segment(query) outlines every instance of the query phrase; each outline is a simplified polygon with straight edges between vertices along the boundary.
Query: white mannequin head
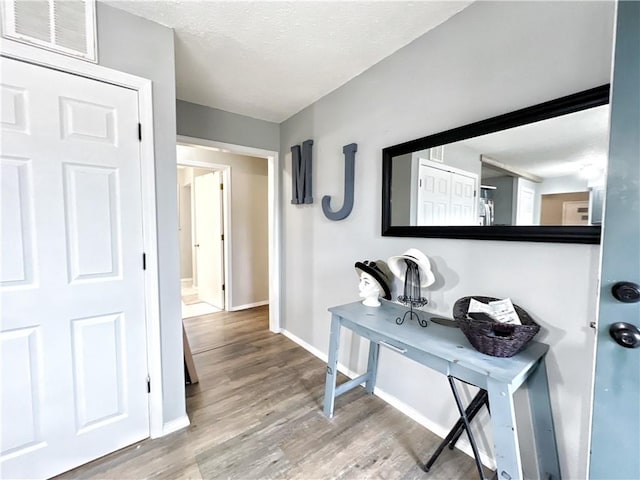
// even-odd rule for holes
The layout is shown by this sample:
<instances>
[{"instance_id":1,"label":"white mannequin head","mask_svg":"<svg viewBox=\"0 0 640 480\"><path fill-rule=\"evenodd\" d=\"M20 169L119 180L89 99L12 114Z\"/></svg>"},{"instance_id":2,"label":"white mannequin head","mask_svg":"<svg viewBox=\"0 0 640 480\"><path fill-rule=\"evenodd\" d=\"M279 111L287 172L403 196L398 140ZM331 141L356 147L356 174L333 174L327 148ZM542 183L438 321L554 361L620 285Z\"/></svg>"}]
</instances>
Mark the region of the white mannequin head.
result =
<instances>
[{"instance_id":1,"label":"white mannequin head","mask_svg":"<svg viewBox=\"0 0 640 480\"><path fill-rule=\"evenodd\" d=\"M366 306L377 307L381 305L379 297L381 289L378 283L373 276L365 272L361 272L359 284L360 297L364 298L362 303Z\"/></svg>"}]
</instances>

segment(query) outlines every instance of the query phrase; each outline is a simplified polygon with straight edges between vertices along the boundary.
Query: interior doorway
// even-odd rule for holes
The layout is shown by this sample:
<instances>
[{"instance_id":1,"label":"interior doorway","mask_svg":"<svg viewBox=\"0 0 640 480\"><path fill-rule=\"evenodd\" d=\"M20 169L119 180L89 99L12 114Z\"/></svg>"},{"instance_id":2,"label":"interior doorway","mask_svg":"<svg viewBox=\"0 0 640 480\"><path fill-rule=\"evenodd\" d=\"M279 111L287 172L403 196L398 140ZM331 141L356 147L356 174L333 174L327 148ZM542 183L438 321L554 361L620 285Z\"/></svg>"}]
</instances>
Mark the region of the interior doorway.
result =
<instances>
[{"instance_id":1,"label":"interior doorway","mask_svg":"<svg viewBox=\"0 0 640 480\"><path fill-rule=\"evenodd\" d=\"M275 152L178 136L177 156L179 166L199 169L220 170L223 178L223 204L224 268L224 309L230 312L265 305L269 305L270 331L280 332L279 319L279 254L277 228L278 221L277 210L277 182L278 154ZM181 196L190 198L194 202L197 185L192 182L190 193L187 188L177 193ZM197 253L192 254L191 262L197 272ZM196 272L196 288L200 287ZM182 264L189 263L183 258ZM192 224L191 231L195 230Z\"/></svg>"},{"instance_id":2,"label":"interior doorway","mask_svg":"<svg viewBox=\"0 0 640 480\"><path fill-rule=\"evenodd\" d=\"M225 290L225 226L228 222L229 209L225 207L224 189L225 179L229 177L224 173L229 167L195 167L179 164L177 173L178 221L180 257L181 296L182 319L223 311L226 307Z\"/></svg>"}]
</instances>

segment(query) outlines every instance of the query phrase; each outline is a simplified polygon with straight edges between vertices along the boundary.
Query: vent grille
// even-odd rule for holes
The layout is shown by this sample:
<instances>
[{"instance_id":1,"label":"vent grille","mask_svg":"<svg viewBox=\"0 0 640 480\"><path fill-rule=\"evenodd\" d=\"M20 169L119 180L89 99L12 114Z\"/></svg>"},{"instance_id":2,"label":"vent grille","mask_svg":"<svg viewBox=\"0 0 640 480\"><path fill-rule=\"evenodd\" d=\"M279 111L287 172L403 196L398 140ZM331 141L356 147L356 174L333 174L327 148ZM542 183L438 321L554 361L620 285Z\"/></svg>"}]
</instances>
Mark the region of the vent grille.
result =
<instances>
[{"instance_id":1,"label":"vent grille","mask_svg":"<svg viewBox=\"0 0 640 480\"><path fill-rule=\"evenodd\" d=\"M95 20L95 0L0 0L0 4L2 16L2 37L34 45L68 55L79 57L87 60L96 61Z\"/></svg>"},{"instance_id":2,"label":"vent grille","mask_svg":"<svg viewBox=\"0 0 640 480\"><path fill-rule=\"evenodd\" d=\"M54 36L56 44L69 49L87 54L87 43L86 6L85 1L76 1L72 2L67 0L54 0Z\"/></svg>"},{"instance_id":3,"label":"vent grille","mask_svg":"<svg viewBox=\"0 0 640 480\"><path fill-rule=\"evenodd\" d=\"M16 1L14 5L15 19L15 30L17 34L46 42L50 42L51 32L51 24L50 19L51 15L49 1L33 0L35 1Z\"/></svg>"}]
</instances>

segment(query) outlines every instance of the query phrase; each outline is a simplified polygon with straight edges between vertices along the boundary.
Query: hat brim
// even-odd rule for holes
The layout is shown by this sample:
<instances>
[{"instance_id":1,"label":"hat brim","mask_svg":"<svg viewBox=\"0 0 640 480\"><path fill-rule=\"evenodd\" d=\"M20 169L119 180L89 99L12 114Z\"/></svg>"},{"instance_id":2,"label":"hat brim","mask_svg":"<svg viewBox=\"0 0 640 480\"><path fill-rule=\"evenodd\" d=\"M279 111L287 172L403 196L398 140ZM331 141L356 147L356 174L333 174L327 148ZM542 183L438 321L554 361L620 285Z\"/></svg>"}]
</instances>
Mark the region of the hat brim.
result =
<instances>
[{"instance_id":1,"label":"hat brim","mask_svg":"<svg viewBox=\"0 0 640 480\"><path fill-rule=\"evenodd\" d=\"M432 285L435 281L435 276L431 270L431 266L428 258L424 254L418 255L408 254L411 252L405 252L404 254L390 257L387 262L389 267L393 274L403 282L405 281L406 269L406 265L405 260L410 260L417 264L420 272L420 287L424 288Z\"/></svg>"},{"instance_id":2,"label":"hat brim","mask_svg":"<svg viewBox=\"0 0 640 480\"><path fill-rule=\"evenodd\" d=\"M371 275L378 284L382 292L384 293L383 298L389 300L391 299L391 292L387 280L384 279L381 274L380 271L365 264L361 262L355 262L355 268L358 273L359 274L363 272Z\"/></svg>"}]
</instances>

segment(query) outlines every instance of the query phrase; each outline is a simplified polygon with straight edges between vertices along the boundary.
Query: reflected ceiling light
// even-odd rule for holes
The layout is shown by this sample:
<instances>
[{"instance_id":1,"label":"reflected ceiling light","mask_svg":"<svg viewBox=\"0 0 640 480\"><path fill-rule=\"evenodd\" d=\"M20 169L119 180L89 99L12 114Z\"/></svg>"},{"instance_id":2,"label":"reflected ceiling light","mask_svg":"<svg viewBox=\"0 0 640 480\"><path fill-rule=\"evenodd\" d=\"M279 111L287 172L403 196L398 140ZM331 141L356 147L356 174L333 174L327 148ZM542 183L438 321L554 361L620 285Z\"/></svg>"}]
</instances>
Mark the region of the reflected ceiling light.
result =
<instances>
[{"instance_id":1,"label":"reflected ceiling light","mask_svg":"<svg viewBox=\"0 0 640 480\"><path fill-rule=\"evenodd\" d=\"M594 164L588 163L590 164L583 164L579 172L580 177L588 180L592 180L604 176L604 170L601 166Z\"/></svg>"}]
</instances>

